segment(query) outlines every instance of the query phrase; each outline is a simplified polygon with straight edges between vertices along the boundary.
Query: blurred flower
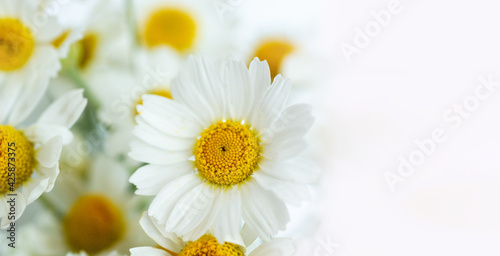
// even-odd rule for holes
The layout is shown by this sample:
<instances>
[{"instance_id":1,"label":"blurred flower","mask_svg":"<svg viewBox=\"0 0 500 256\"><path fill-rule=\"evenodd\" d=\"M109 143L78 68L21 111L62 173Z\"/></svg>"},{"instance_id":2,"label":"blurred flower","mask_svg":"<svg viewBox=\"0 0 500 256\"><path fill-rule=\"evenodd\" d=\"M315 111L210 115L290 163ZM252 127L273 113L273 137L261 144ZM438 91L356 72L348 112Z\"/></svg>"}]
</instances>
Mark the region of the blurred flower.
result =
<instances>
[{"instance_id":1,"label":"blurred flower","mask_svg":"<svg viewBox=\"0 0 500 256\"><path fill-rule=\"evenodd\" d=\"M98 117L108 126L110 131L109 136L106 142L106 150L113 156L121 156L126 159L130 159L125 155L129 152L129 147L132 136L132 129L136 123L135 118L138 113L136 107L142 103L142 96L146 94L152 94L161 96L171 98L170 86L173 78L177 75L180 61L176 54L167 48L162 47L151 50L141 49L135 52L132 59L134 73L130 74L117 70L94 78L91 87L99 91L99 96L102 106Z\"/></svg>"},{"instance_id":2,"label":"blurred flower","mask_svg":"<svg viewBox=\"0 0 500 256\"><path fill-rule=\"evenodd\" d=\"M107 157L101 156L93 160L88 171L86 180L76 175L68 174L64 175L56 185L53 191L46 195L47 204L56 215L47 216L43 218L38 218L35 224L29 227L21 233L26 233L22 240L29 241L27 248L23 248L27 254L32 253L45 256L54 255L61 255L68 251L79 252L81 251L93 255L106 255L113 251L120 253L127 253L129 248L147 242L146 236L142 235L138 222L141 212L138 208L138 201L128 189L127 179L128 175L127 171Z\"/></svg>"},{"instance_id":3,"label":"blurred flower","mask_svg":"<svg viewBox=\"0 0 500 256\"><path fill-rule=\"evenodd\" d=\"M73 135L69 129L77 120L84 109L87 101L82 96L82 90L77 90L65 94L53 103L43 112L35 123L24 129L18 125L24 121L21 117L26 117L29 113L16 115L17 113L8 111L11 109L1 109L0 118L0 208L1 228L7 228L11 222L19 219L27 206L39 198L42 193L52 190L55 181L59 173L59 161L62 145L71 142ZM30 101L33 97L32 93L23 93L19 101L13 103L12 109L16 109L21 104L28 102L36 106L38 101ZM15 201L15 212L11 211L10 202L13 197ZM15 178L14 183L9 182L9 178ZM14 219L8 218L11 214L16 217ZM10 194L17 194L11 197Z\"/></svg>"},{"instance_id":4,"label":"blurred flower","mask_svg":"<svg viewBox=\"0 0 500 256\"><path fill-rule=\"evenodd\" d=\"M0 0L0 111L4 116L7 111L12 115L3 117L11 119L25 119L37 105L32 102L39 102L48 86L49 79L55 76L60 69L59 54L52 43L54 39L62 35L63 29L55 17L49 16L40 9L39 0L21 0L17 1L5 0Z\"/></svg>"},{"instance_id":5,"label":"blurred flower","mask_svg":"<svg viewBox=\"0 0 500 256\"><path fill-rule=\"evenodd\" d=\"M133 0L133 8L137 18L136 23L137 35L139 44L143 47L149 49L160 47L166 47L176 52L182 56L199 53L219 55L226 47L229 42L226 37L230 34L228 30L228 24L221 22L210 1L184 0Z\"/></svg>"},{"instance_id":6,"label":"blurred flower","mask_svg":"<svg viewBox=\"0 0 500 256\"><path fill-rule=\"evenodd\" d=\"M195 241L185 242L174 234L170 233L166 233L162 230L154 219L150 218L146 212L143 216L140 221L142 227L148 236L152 238L161 248L145 247L138 247L130 249L131 256L148 256L152 255L165 256L186 256L209 255L240 256L246 255L246 248L238 245L226 242L222 244L213 236L209 234L205 234ZM282 238L278 238L264 243L247 254L250 256L291 256L294 252L293 242L289 239Z\"/></svg>"},{"instance_id":7,"label":"blurred flower","mask_svg":"<svg viewBox=\"0 0 500 256\"><path fill-rule=\"evenodd\" d=\"M153 95L143 95L143 105L138 106L137 125L133 132L139 140L132 142L130 155L133 159L150 164L140 168L131 176L130 181L137 186L136 194L156 196L149 208L149 215L154 218L165 231L175 233L187 241L196 240L210 229L217 240L243 245L239 231L242 217L250 230L266 241L280 230L284 230L289 218L285 202L297 205L309 196L308 183L316 182L317 174L297 155L305 149L307 144L303 137L313 124L310 106L302 104L288 106L290 82L277 75L271 86L269 67L265 61L254 60L247 69L245 63L228 61L215 66L209 58L190 58L188 70L175 80L172 86L173 100Z\"/></svg>"}]
</instances>

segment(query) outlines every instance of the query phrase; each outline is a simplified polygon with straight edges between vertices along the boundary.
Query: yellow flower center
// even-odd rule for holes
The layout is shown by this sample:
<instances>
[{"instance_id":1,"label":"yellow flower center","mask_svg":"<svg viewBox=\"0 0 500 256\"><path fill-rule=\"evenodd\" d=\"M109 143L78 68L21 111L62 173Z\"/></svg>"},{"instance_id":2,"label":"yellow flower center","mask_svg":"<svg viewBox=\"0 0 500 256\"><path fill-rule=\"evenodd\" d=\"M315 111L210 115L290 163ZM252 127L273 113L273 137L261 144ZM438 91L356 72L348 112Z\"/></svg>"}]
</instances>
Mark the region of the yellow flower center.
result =
<instances>
[{"instance_id":1,"label":"yellow flower center","mask_svg":"<svg viewBox=\"0 0 500 256\"><path fill-rule=\"evenodd\" d=\"M154 12L146 23L144 33L144 40L147 46L152 47L163 45L168 45L181 52L188 50L193 45L196 34L196 24L194 19L187 13L181 10L169 8L163 8Z\"/></svg>"},{"instance_id":2,"label":"yellow flower center","mask_svg":"<svg viewBox=\"0 0 500 256\"><path fill-rule=\"evenodd\" d=\"M24 66L27 62L32 54L35 45L33 36L29 29L18 20L11 18L0 18L0 71L11 71L16 70Z\"/></svg>"},{"instance_id":3,"label":"yellow flower center","mask_svg":"<svg viewBox=\"0 0 500 256\"><path fill-rule=\"evenodd\" d=\"M294 46L290 43L286 41L282 40L270 40L262 43L258 46L254 56L258 57L261 60L267 60L270 68L271 74L272 79L281 72L282 63L286 56L293 52Z\"/></svg>"},{"instance_id":4,"label":"yellow flower center","mask_svg":"<svg viewBox=\"0 0 500 256\"><path fill-rule=\"evenodd\" d=\"M94 254L109 248L122 238L125 232L125 222L121 212L113 203L106 198L98 195L87 195L80 198L73 206L64 220L63 224L67 242L74 251L85 251L90 254Z\"/></svg>"},{"instance_id":5,"label":"yellow flower center","mask_svg":"<svg viewBox=\"0 0 500 256\"><path fill-rule=\"evenodd\" d=\"M212 125L203 132L197 142L195 152L196 165L199 172L204 178L213 183L219 185L235 185L243 181L252 174L256 167L260 156L260 148L258 139L248 126L239 123L230 121L222 122L222 121Z\"/></svg>"},{"instance_id":6,"label":"yellow flower center","mask_svg":"<svg viewBox=\"0 0 500 256\"><path fill-rule=\"evenodd\" d=\"M0 125L0 195L12 192L29 179L33 172L34 162L34 149L33 144L26 139L22 132L16 130L10 126L4 126Z\"/></svg>"},{"instance_id":7,"label":"yellow flower center","mask_svg":"<svg viewBox=\"0 0 500 256\"><path fill-rule=\"evenodd\" d=\"M171 92L168 88L157 88L145 93L147 94L151 94L161 96L169 99L173 99ZM143 102L142 95L137 101L134 107L135 116L141 113L137 112L137 108L136 107L143 104Z\"/></svg>"},{"instance_id":8,"label":"yellow flower center","mask_svg":"<svg viewBox=\"0 0 500 256\"><path fill-rule=\"evenodd\" d=\"M98 41L98 37L97 35L92 33L87 33L81 40L77 42L77 47L79 47L79 52L78 65L81 69L86 69L93 59L96 53Z\"/></svg>"},{"instance_id":9,"label":"yellow flower center","mask_svg":"<svg viewBox=\"0 0 500 256\"><path fill-rule=\"evenodd\" d=\"M223 244L219 244L216 239L216 238L211 235L204 235L196 241L188 243L181 251L178 256L244 256L243 252L238 245L233 244L227 242Z\"/></svg>"}]
</instances>

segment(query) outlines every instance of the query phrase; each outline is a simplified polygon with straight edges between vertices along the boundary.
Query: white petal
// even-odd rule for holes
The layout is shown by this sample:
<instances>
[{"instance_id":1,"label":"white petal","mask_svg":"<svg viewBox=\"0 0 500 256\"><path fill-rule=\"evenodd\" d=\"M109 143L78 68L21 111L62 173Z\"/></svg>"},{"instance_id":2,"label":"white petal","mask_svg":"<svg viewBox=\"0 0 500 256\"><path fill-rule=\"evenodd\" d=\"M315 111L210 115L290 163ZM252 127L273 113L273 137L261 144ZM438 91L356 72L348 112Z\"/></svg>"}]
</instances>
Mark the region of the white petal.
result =
<instances>
[{"instance_id":1,"label":"white petal","mask_svg":"<svg viewBox=\"0 0 500 256\"><path fill-rule=\"evenodd\" d=\"M255 242L258 237L257 233L247 224L244 224L243 228L241 230L241 235L245 244L246 247L248 247Z\"/></svg>"},{"instance_id":2,"label":"white petal","mask_svg":"<svg viewBox=\"0 0 500 256\"><path fill-rule=\"evenodd\" d=\"M221 194L223 204L215 221L215 224L213 228L213 234L219 242L223 241L232 243L244 246L243 238L241 237L240 230L241 222L242 218L241 209L241 196L238 188L234 187L223 190Z\"/></svg>"},{"instance_id":3,"label":"white petal","mask_svg":"<svg viewBox=\"0 0 500 256\"><path fill-rule=\"evenodd\" d=\"M133 130L133 134L145 142L156 147L166 150L176 151L181 150L193 149L196 142L196 140L192 138L182 138L165 134L152 127L148 124L139 116L136 119L138 123Z\"/></svg>"},{"instance_id":4,"label":"white petal","mask_svg":"<svg viewBox=\"0 0 500 256\"><path fill-rule=\"evenodd\" d=\"M271 78L270 69L267 61L261 61L257 58L253 58L255 59L250 63L249 70L249 74L251 82L251 86L254 92L254 97L252 106L255 107L259 103L267 89L271 84Z\"/></svg>"},{"instance_id":5,"label":"white petal","mask_svg":"<svg viewBox=\"0 0 500 256\"><path fill-rule=\"evenodd\" d=\"M161 225L165 224L173 209L181 198L192 189L201 183L200 178L192 174L188 174L177 179L167 184L157 195L153 200L150 206L148 211L150 216L154 217Z\"/></svg>"},{"instance_id":6,"label":"white petal","mask_svg":"<svg viewBox=\"0 0 500 256\"><path fill-rule=\"evenodd\" d=\"M170 254L163 250L151 247L136 247L131 249L130 248L131 256L171 256Z\"/></svg>"},{"instance_id":7,"label":"white petal","mask_svg":"<svg viewBox=\"0 0 500 256\"><path fill-rule=\"evenodd\" d=\"M6 229L10 224L13 220L9 220L7 215L10 211L11 203L9 202L12 198L15 202L15 214L11 216L15 216L14 220L17 221L19 220L23 213L26 208L27 204L26 200L22 193L17 193L17 191L13 192L18 194L17 195L17 196L0 195L0 213L2 213L2 215L0 215L1 221L0 225L0 229Z\"/></svg>"},{"instance_id":8,"label":"white petal","mask_svg":"<svg viewBox=\"0 0 500 256\"><path fill-rule=\"evenodd\" d=\"M24 78L21 76L11 75L7 75L3 81L0 81L0 123L7 123L7 118L12 111L11 110L16 102L18 98L23 91L24 85Z\"/></svg>"},{"instance_id":9,"label":"white petal","mask_svg":"<svg viewBox=\"0 0 500 256\"><path fill-rule=\"evenodd\" d=\"M23 91L21 96L17 99L15 104L11 110L7 123L15 126L25 120L38 105L44 95L49 83L49 79L55 76L61 66L55 49L49 46L38 46L30 59L27 68L18 74L24 76L23 80ZM33 73L29 76L25 76L24 72Z\"/></svg>"},{"instance_id":10,"label":"white petal","mask_svg":"<svg viewBox=\"0 0 500 256\"><path fill-rule=\"evenodd\" d=\"M255 172L253 176L262 187L267 190L272 192L281 200L291 204L295 206L300 206L301 202L305 200L310 200L310 192L307 185L302 184L294 183L287 181L280 180L269 176L262 172Z\"/></svg>"},{"instance_id":11,"label":"white petal","mask_svg":"<svg viewBox=\"0 0 500 256\"><path fill-rule=\"evenodd\" d=\"M184 235L188 234L198 226L210 215L216 215L218 209L211 209L215 198L218 194L218 189L208 185L209 184L202 183L187 192L177 203L172 211L168 220L166 223L166 230L170 232L174 232L180 236L185 240L188 239Z\"/></svg>"},{"instance_id":12,"label":"white petal","mask_svg":"<svg viewBox=\"0 0 500 256\"><path fill-rule=\"evenodd\" d=\"M289 219L288 211L284 203L278 199L275 195L265 190L254 180L250 180L250 181L240 186L243 204L242 207L242 214L245 221L264 241L268 241L272 235L274 235L280 230L284 230Z\"/></svg>"},{"instance_id":13,"label":"white petal","mask_svg":"<svg viewBox=\"0 0 500 256\"><path fill-rule=\"evenodd\" d=\"M149 163L153 164L166 165L177 163L184 161L188 158L193 155L192 150L176 151L170 151L159 148L138 140L132 142L130 147L131 151L128 155L133 159L142 162Z\"/></svg>"},{"instance_id":14,"label":"white petal","mask_svg":"<svg viewBox=\"0 0 500 256\"><path fill-rule=\"evenodd\" d=\"M45 178L43 179L39 179L33 180L29 182L22 187L22 194L25 199L26 199L26 203L29 204L33 202L40 197L43 193L47 191L47 189L49 186L49 178Z\"/></svg>"},{"instance_id":15,"label":"white petal","mask_svg":"<svg viewBox=\"0 0 500 256\"><path fill-rule=\"evenodd\" d=\"M77 90L71 91L65 94L60 97L48 107L40 117L36 123L43 124L58 125L67 128L71 128L78 119L82 113L88 101L83 97L83 89L79 89Z\"/></svg>"},{"instance_id":16,"label":"white petal","mask_svg":"<svg viewBox=\"0 0 500 256\"><path fill-rule=\"evenodd\" d=\"M163 234L158 228L154 222L156 221L150 217L146 211L142 216L139 222L145 233L157 243L162 247L174 252L180 252L182 248L177 241L176 241L164 236Z\"/></svg>"},{"instance_id":17,"label":"white petal","mask_svg":"<svg viewBox=\"0 0 500 256\"><path fill-rule=\"evenodd\" d=\"M224 95L218 74L215 70L214 64L207 58L199 58L190 57L187 69L173 81L172 88L172 92L174 100L189 108L192 112L196 114L202 122L203 126L208 126L212 123L219 121L223 118L224 108Z\"/></svg>"},{"instance_id":18,"label":"white petal","mask_svg":"<svg viewBox=\"0 0 500 256\"><path fill-rule=\"evenodd\" d=\"M157 129L173 136L186 137L190 138L199 136L203 128L195 115L188 109L176 102L166 98L155 95L144 95L142 108L139 112L146 122L150 124Z\"/></svg>"},{"instance_id":19,"label":"white petal","mask_svg":"<svg viewBox=\"0 0 500 256\"><path fill-rule=\"evenodd\" d=\"M189 174L194 170L193 163L189 161L185 161L170 165L154 165L152 164L144 166L140 168L130 177L129 181L134 184L137 188L136 194L143 195L156 195L165 185L174 180L184 175Z\"/></svg>"},{"instance_id":20,"label":"white petal","mask_svg":"<svg viewBox=\"0 0 500 256\"><path fill-rule=\"evenodd\" d=\"M256 99L257 103L253 110L252 117L253 115L251 124L257 128L260 131L271 128L272 121L276 119L283 110L288 100L291 89L291 85L290 81L286 80L279 75L278 74L275 78L273 83L267 90L264 94L261 100Z\"/></svg>"},{"instance_id":21,"label":"white petal","mask_svg":"<svg viewBox=\"0 0 500 256\"><path fill-rule=\"evenodd\" d=\"M27 139L32 142L39 143L45 143L50 139L57 136L61 136L63 145L70 143L73 139L73 135L71 131L67 128L62 126L57 125L45 124L35 124L25 129L24 133Z\"/></svg>"},{"instance_id":22,"label":"white petal","mask_svg":"<svg viewBox=\"0 0 500 256\"><path fill-rule=\"evenodd\" d=\"M50 167L44 167L40 165L38 166L36 170L40 175L42 177L47 178L47 185L48 186L44 187L44 191L48 192L52 190L54 186L54 184L60 172L59 165L57 162L54 166Z\"/></svg>"},{"instance_id":23,"label":"white petal","mask_svg":"<svg viewBox=\"0 0 500 256\"><path fill-rule=\"evenodd\" d=\"M309 184L318 182L319 177L320 173L320 168L315 165L311 162L301 158L296 157L285 161L276 161L262 160L259 164L260 170L264 172L270 176L283 180L299 183L304 183Z\"/></svg>"},{"instance_id":24,"label":"white petal","mask_svg":"<svg viewBox=\"0 0 500 256\"><path fill-rule=\"evenodd\" d=\"M45 167L52 167L56 165L58 163L60 156L62 148L62 138L59 136L55 137L54 137L43 144L35 151L35 157L39 164Z\"/></svg>"},{"instance_id":25,"label":"white petal","mask_svg":"<svg viewBox=\"0 0 500 256\"><path fill-rule=\"evenodd\" d=\"M265 158L275 160L282 160L289 159L292 157L296 156L307 149L308 145L304 139L296 139L294 140L285 140L280 143L276 143L269 145L265 145L262 150L262 154Z\"/></svg>"},{"instance_id":26,"label":"white petal","mask_svg":"<svg viewBox=\"0 0 500 256\"><path fill-rule=\"evenodd\" d=\"M223 71L223 84L227 99L226 100L228 116L234 120L242 120L247 116L253 103L253 88L251 88L250 82L249 73L245 65L242 61L229 61L222 65Z\"/></svg>"},{"instance_id":27,"label":"white petal","mask_svg":"<svg viewBox=\"0 0 500 256\"><path fill-rule=\"evenodd\" d=\"M311 113L311 106L306 104L297 104L286 108L276 119L271 121L271 126L267 133L261 134L263 143L269 144L272 143L279 143L284 140L291 139L299 138L303 137L306 133L311 127L314 121L314 118Z\"/></svg>"},{"instance_id":28,"label":"white petal","mask_svg":"<svg viewBox=\"0 0 500 256\"><path fill-rule=\"evenodd\" d=\"M275 256L290 256L294 254L295 250L292 239L282 238L278 238L264 243L251 252L248 256L266 256L270 255Z\"/></svg>"}]
</instances>

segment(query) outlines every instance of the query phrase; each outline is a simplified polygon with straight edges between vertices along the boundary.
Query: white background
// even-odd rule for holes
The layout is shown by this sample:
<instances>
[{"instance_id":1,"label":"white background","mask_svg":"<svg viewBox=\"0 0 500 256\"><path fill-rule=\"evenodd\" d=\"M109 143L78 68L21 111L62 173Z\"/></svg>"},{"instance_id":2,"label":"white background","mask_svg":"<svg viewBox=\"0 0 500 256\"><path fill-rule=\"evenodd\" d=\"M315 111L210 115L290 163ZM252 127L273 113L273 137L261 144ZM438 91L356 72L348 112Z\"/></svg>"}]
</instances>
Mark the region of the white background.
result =
<instances>
[{"instance_id":1,"label":"white background","mask_svg":"<svg viewBox=\"0 0 500 256\"><path fill-rule=\"evenodd\" d=\"M275 19L283 21L288 17L305 18L304 13L314 14L308 18L316 21L319 33L318 48L330 63L325 68L328 76L314 91L313 101L318 120L315 132L324 144L314 146L322 152L324 173L314 203L304 205L305 209L293 209L292 235L299 239L297 255L382 256L500 255L500 87L478 105L460 125L445 120L444 115L469 97L473 97L481 76L500 83L500 3L494 0L454 1L411 0L399 2L401 12L393 15L391 21L363 48L348 63L341 49L343 43L354 45L357 27L364 31L366 25L375 20L370 12L386 10L390 0L333 0L329 1L279 1L279 5L260 1L242 4L238 9L253 8L271 12ZM442 129L447 139L432 152L415 171L398 184L392 193L385 177L386 172L398 173L399 155L405 158L418 149L414 141L429 139L434 129ZM317 231L309 231L306 227L301 235L297 235L297 220L306 211L305 226L317 226ZM328 241L334 242L332 248L324 248Z\"/></svg>"}]
</instances>

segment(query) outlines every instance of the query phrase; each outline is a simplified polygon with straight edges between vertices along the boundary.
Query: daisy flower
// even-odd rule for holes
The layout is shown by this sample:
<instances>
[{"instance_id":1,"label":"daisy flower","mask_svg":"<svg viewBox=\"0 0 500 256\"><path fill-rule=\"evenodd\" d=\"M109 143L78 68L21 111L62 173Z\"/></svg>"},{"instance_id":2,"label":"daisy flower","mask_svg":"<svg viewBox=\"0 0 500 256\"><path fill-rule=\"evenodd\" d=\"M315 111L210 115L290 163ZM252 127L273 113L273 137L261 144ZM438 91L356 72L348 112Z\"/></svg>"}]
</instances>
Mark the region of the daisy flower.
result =
<instances>
[{"instance_id":1,"label":"daisy flower","mask_svg":"<svg viewBox=\"0 0 500 256\"><path fill-rule=\"evenodd\" d=\"M143 216L140 221L141 226L148 236L152 238L160 247L138 247L130 249L131 256L148 256L152 255L163 256L190 256L205 255L210 256L214 255L235 256L242 256L246 255L251 256L291 256L294 252L293 242L289 239L279 238L264 243L250 252L246 254L246 248L232 243L219 243L215 237L207 233L195 241L184 242L174 234L170 233L165 233L158 225L155 220L149 217L146 212Z\"/></svg>"},{"instance_id":2,"label":"daisy flower","mask_svg":"<svg viewBox=\"0 0 500 256\"><path fill-rule=\"evenodd\" d=\"M172 98L170 88L173 78L177 75L181 61L176 54L167 48L160 47L152 50L140 49L133 54L133 72L131 73L118 70L104 74L92 80L90 87L100 91L99 96L102 107L99 116L100 120L110 127L110 132L106 144L106 150L113 156L122 156L127 160L126 154L128 153L130 142L133 136L131 132L136 123L134 118L138 113L136 109L137 105L142 104L142 96L146 94L152 94L168 98Z\"/></svg>"},{"instance_id":3,"label":"daisy flower","mask_svg":"<svg viewBox=\"0 0 500 256\"><path fill-rule=\"evenodd\" d=\"M29 113L20 114L9 109L19 109L19 104L29 103L36 105L37 101L32 99L38 97L39 91L29 92L25 91L18 102L6 109L1 109L0 116L0 210L1 228L9 227L10 223L19 219L27 206L36 200L43 193L52 190L55 181L59 173L59 159L62 145L70 142L73 136L69 129L76 122L86 105L87 100L82 97L83 91L77 90L65 94L53 103L43 112L35 123L27 127L18 126ZM15 211L11 211L11 205L7 202L13 198L15 202ZM9 178L15 178L15 182Z\"/></svg>"},{"instance_id":4,"label":"daisy flower","mask_svg":"<svg viewBox=\"0 0 500 256\"><path fill-rule=\"evenodd\" d=\"M156 219L165 231L175 233L187 241L193 241L209 231L219 240L242 245L240 226L242 218L250 230L266 241L280 230L285 229L289 216L285 202L297 205L309 196L307 184L315 182L319 174L309 169L309 165L299 155L307 146L304 136L313 123L310 106L303 104L289 105L290 82L278 75L271 84L270 70L266 62L255 59L248 70L242 61L228 61L216 66L210 59L190 57L187 70L174 80L172 87L173 100L153 95L143 95L143 104L138 106L137 125L133 132L139 140L132 142L130 155L133 159L150 164L138 169L130 178L130 182L136 185L138 194L155 196L149 208L149 215Z\"/></svg>"},{"instance_id":5,"label":"daisy flower","mask_svg":"<svg viewBox=\"0 0 500 256\"><path fill-rule=\"evenodd\" d=\"M23 241L27 241L23 249L28 254L35 253L40 256L62 255L66 252L83 252L92 255L107 255L113 251L120 253L127 253L129 248L148 241L146 236L141 234L141 229L138 223L141 214L138 203L140 203L128 189L128 172L119 165L106 156L101 156L91 162L87 174L87 179L69 173L62 175L51 193L48 193L45 197L53 212L57 213L37 219L36 224L20 232L24 234Z\"/></svg>"},{"instance_id":6,"label":"daisy flower","mask_svg":"<svg viewBox=\"0 0 500 256\"><path fill-rule=\"evenodd\" d=\"M32 102L38 102L44 94L50 78L55 76L61 67L58 53L52 42L63 33L63 29L55 17L50 16L41 10L38 0L0 0L0 116L5 115L6 111L10 111L9 119L24 119L37 106ZM29 93L32 97L20 97ZM12 108L15 102L16 107Z\"/></svg>"},{"instance_id":7,"label":"daisy flower","mask_svg":"<svg viewBox=\"0 0 500 256\"><path fill-rule=\"evenodd\" d=\"M88 1L78 0L74 0L66 5L64 15L60 15L60 19L66 24L72 24L73 27L79 27L86 28L83 36L74 46L78 52L76 63L81 72L86 76L107 70L110 65L126 67L129 61L129 50L131 42L126 21L125 8L124 2L120 0L92 0ZM81 15L74 15L78 13Z\"/></svg>"},{"instance_id":8,"label":"daisy flower","mask_svg":"<svg viewBox=\"0 0 500 256\"><path fill-rule=\"evenodd\" d=\"M312 6L305 7L301 1L289 2L286 12L277 17L273 7L283 6L281 1L270 0L265 3L269 5L266 11L262 9L263 2L247 2L244 8L237 8L234 13L240 17L235 37L237 38L237 50L235 55L249 61L256 57L269 63L272 78L279 74L291 79L296 87L309 87L317 84L321 76L328 72L326 68L327 60L325 56L326 52L319 50L321 43L317 28L318 26L316 8Z\"/></svg>"},{"instance_id":9,"label":"daisy flower","mask_svg":"<svg viewBox=\"0 0 500 256\"><path fill-rule=\"evenodd\" d=\"M166 47L174 51L183 56L187 56L192 53L197 53L202 52L208 54L214 53L226 48L229 41L225 40L228 36L228 23L222 23L210 1L188 0L134 0L133 3L136 19L136 26L138 41L141 46L148 49L153 49L159 47Z\"/></svg>"}]
</instances>

